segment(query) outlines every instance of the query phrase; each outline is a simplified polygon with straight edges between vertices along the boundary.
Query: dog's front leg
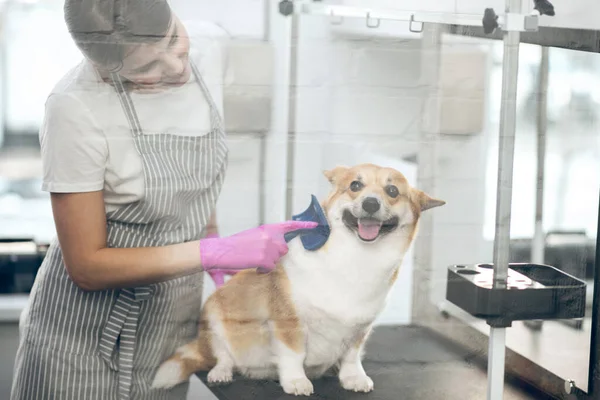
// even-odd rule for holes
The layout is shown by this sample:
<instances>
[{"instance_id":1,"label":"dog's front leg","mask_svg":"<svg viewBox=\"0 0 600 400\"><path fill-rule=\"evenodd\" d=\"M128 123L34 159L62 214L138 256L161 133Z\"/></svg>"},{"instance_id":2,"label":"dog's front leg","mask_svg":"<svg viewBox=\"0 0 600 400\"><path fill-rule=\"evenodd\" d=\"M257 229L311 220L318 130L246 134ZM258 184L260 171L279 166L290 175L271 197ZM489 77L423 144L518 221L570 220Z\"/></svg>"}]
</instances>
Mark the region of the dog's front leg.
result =
<instances>
[{"instance_id":1,"label":"dog's front leg","mask_svg":"<svg viewBox=\"0 0 600 400\"><path fill-rule=\"evenodd\" d=\"M356 392L369 392L373 390L374 385L372 380L366 373L362 364L362 354L366 340L368 336L369 331L359 334L359 339L353 343L341 359L339 374L340 383L344 389Z\"/></svg>"},{"instance_id":2,"label":"dog's front leg","mask_svg":"<svg viewBox=\"0 0 600 400\"><path fill-rule=\"evenodd\" d=\"M275 321L271 324L273 335L273 343L277 361L279 380L282 387L287 394L308 396L312 394L314 389L312 383L307 377L304 368L304 361L306 356L304 336L299 320L295 318L280 320Z\"/></svg>"}]
</instances>

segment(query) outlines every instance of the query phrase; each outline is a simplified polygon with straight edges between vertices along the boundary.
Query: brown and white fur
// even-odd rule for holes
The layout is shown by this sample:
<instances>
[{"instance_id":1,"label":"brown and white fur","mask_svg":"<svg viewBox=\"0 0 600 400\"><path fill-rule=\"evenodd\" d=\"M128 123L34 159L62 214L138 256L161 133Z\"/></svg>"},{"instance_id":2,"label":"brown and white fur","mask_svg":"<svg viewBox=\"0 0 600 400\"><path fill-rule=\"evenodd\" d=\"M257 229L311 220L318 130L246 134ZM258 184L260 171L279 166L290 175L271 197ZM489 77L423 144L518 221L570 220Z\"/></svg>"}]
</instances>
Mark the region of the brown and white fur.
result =
<instances>
[{"instance_id":1,"label":"brown and white fur","mask_svg":"<svg viewBox=\"0 0 600 400\"><path fill-rule=\"evenodd\" d=\"M272 273L260 274L251 269L237 274L208 298L202 312L199 335L196 340L182 347L160 366L153 384L154 388L169 388L187 380L195 372L208 371L208 383L226 383L231 381L234 371L250 379L277 379L287 394L308 395L313 393L312 379L318 378L332 367L337 367L340 384L347 390L365 392L373 391L373 382L362 367L362 352L373 323L385 306L388 295L397 277L404 256L415 236L420 215L423 211L445 204L410 186L404 176L396 170L369 164L362 164L352 167L337 167L324 173L332 185L332 190L322 205L331 227L331 234L326 244L317 251L306 251L298 238L289 242L289 250ZM363 240L359 232L372 237L374 230L379 233L374 240Z\"/></svg>"}]
</instances>

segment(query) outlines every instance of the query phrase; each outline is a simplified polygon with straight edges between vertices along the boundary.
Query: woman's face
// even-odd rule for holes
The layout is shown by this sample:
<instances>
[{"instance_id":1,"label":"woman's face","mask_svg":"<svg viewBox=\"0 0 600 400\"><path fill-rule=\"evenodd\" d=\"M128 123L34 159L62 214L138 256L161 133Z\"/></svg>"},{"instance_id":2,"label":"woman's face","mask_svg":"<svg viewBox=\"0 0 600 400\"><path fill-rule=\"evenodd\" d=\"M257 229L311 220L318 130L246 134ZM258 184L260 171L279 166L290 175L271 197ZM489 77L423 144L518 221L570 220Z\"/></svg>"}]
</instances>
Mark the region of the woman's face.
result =
<instances>
[{"instance_id":1,"label":"woman's face","mask_svg":"<svg viewBox=\"0 0 600 400\"><path fill-rule=\"evenodd\" d=\"M124 78L133 83L137 89L146 90L154 90L171 86L180 86L188 81L191 71L188 60L189 48L189 38L184 26L177 17L173 16L172 22L167 33L164 38L157 42L132 46L131 50L123 60L123 67L118 73Z\"/></svg>"}]
</instances>

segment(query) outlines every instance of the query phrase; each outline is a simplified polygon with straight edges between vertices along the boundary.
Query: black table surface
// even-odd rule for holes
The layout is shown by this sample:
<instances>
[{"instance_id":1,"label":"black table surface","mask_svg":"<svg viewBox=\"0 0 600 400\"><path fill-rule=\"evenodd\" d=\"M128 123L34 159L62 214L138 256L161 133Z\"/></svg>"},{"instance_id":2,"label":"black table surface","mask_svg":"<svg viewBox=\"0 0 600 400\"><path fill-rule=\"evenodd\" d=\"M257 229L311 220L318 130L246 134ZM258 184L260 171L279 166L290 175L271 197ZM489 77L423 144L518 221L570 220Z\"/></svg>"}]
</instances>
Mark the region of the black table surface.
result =
<instances>
[{"instance_id":1,"label":"black table surface","mask_svg":"<svg viewBox=\"0 0 600 400\"><path fill-rule=\"evenodd\" d=\"M484 400L487 396L487 377L485 368L478 363L476 355L446 340L426 328L414 326L379 326L374 331L367 344L363 364L367 374L374 380L374 390L370 393L357 393L346 391L341 387L336 376L332 374L313 382L315 392L311 397L286 395L277 381L263 381L247 380L236 376L231 384L216 386L208 386L218 399L239 400L287 400L291 399L350 400L386 400L390 399L413 400L423 399L432 400ZM531 399L543 399L547 397L513 379L506 378L504 400ZM197 375L206 384L206 373Z\"/></svg>"}]
</instances>

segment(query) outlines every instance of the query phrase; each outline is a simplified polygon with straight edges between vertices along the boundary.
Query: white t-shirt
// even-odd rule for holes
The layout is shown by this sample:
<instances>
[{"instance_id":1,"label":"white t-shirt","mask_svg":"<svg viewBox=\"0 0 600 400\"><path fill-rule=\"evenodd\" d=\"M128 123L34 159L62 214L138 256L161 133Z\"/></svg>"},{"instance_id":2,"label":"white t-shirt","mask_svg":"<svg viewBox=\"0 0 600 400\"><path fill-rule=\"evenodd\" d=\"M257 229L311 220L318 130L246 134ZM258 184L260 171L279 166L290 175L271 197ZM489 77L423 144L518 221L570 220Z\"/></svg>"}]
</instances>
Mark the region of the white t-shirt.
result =
<instances>
[{"instance_id":1,"label":"white t-shirt","mask_svg":"<svg viewBox=\"0 0 600 400\"><path fill-rule=\"evenodd\" d=\"M134 144L129 123L122 109L118 95L110 85L102 80L89 62L84 60L64 76L53 89L46 102L44 119L40 131L40 138L43 173L42 190L50 192L83 192L103 190L107 212L142 198L144 194L144 178L141 159ZM206 135L211 129L209 105L192 73L189 82L182 86L159 93L130 93L144 134L168 133L184 135ZM190 38L190 59L194 61L223 117L223 85L232 82L224 39L227 34L217 26L209 23L185 24Z\"/></svg>"}]
</instances>

